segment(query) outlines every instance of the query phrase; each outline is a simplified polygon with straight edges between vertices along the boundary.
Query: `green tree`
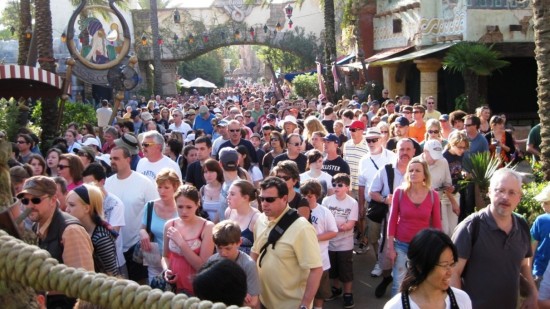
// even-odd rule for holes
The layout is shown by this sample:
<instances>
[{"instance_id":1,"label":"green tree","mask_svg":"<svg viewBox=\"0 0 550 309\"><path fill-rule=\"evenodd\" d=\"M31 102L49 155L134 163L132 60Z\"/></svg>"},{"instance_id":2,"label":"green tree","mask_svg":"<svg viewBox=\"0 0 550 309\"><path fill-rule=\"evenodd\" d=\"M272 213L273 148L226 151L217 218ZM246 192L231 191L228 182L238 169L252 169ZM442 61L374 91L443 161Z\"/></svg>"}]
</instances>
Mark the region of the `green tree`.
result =
<instances>
[{"instance_id":1,"label":"green tree","mask_svg":"<svg viewBox=\"0 0 550 309\"><path fill-rule=\"evenodd\" d=\"M223 87L224 83L223 60L221 50L219 49L200 56L190 61L181 62L178 68L178 74L189 81L199 77L214 83L219 87Z\"/></svg>"},{"instance_id":2,"label":"green tree","mask_svg":"<svg viewBox=\"0 0 550 309\"><path fill-rule=\"evenodd\" d=\"M535 58L538 68L537 80L538 88L538 102L539 108L538 112L541 125L541 150L542 170L545 171L545 179L550 181L550 116L548 112L550 109L550 79L548 73L550 70L550 5L550 0L533 0L533 11L535 47Z\"/></svg>"},{"instance_id":3,"label":"green tree","mask_svg":"<svg viewBox=\"0 0 550 309\"><path fill-rule=\"evenodd\" d=\"M26 33L27 29L31 28L32 24L31 9L30 0L20 0L19 9L19 18L18 39L18 43L19 48L18 55L18 65L24 65L26 64L30 48L30 40L26 37Z\"/></svg>"},{"instance_id":4,"label":"green tree","mask_svg":"<svg viewBox=\"0 0 550 309\"><path fill-rule=\"evenodd\" d=\"M11 0L7 2L5 8L0 14L0 26L3 26L4 30L0 30L0 40L18 39L20 26L20 22L21 22L19 18L20 14L20 2ZM16 32L12 35L10 28L12 27Z\"/></svg>"},{"instance_id":5,"label":"green tree","mask_svg":"<svg viewBox=\"0 0 550 309\"><path fill-rule=\"evenodd\" d=\"M160 44L156 44L160 38L159 31L158 13L157 0L150 0L150 19L152 35L153 42L151 44L153 52L154 79L154 91L156 95L163 95L162 78L162 68Z\"/></svg>"},{"instance_id":6,"label":"green tree","mask_svg":"<svg viewBox=\"0 0 550 309\"><path fill-rule=\"evenodd\" d=\"M480 91L479 84L479 80L480 76L489 76L494 71L504 67L510 63L500 59L500 53L491 49L492 47L481 43L461 42L450 48L443 61L443 68L455 72L461 73L464 79L465 87L465 93L467 100L467 112L474 112L476 107L480 106L480 102L486 102L486 91Z\"/></svg>"},{"instance_id":7,"label":"green tree","mask_svg":"<svg viewBox=\"0 0 550 309\"><path fill-rule=\"evenodd\" d=\"M295 77L292 82L293 87L295 94L301 97L306 98L311 98L316 97L319 93L318 80L317 73L309 73L307 74L302 74Z\"/></svg>"}]
</instances>

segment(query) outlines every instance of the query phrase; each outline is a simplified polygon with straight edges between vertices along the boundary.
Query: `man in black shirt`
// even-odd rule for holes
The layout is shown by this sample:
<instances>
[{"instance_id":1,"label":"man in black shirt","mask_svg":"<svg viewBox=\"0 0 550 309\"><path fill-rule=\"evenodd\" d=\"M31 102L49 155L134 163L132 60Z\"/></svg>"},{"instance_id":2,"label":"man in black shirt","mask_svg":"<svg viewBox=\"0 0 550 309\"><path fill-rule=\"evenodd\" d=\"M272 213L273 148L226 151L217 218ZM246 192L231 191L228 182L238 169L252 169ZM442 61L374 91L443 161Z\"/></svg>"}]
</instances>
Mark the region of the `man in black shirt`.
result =
<instances>
[{"instance_id":1,"label":"man in black shirt","mask_svg":"<svg viewBox=\"0 0 550 309\"><path fill-rule=\"evenodd\" d=\"M339 138L334 134L330 134L324 137L324 148L327 155L323 162L322 170L332 176L333 176L339 173L345 173L350 175L350 169L348 163L344 161L342 157L338 155L337 150L338 152Z\"/></svg>"},{"instance_id":2,"label":"man in black shirt","mask_svg":"<svg viewBox=\"0 0 550 309\"><path fill-rule=\"evenodd\" d=\"M303 141L301 135L293 133L287 137L286 142L287 148L287 152L281 154L274 158L272 165L272 168L276 166L278 162L286 160L290 160L295 161L297 165L300 173L304 173L306 169L307 162L307 158L304 154L300 153L300 147Z\"/></svg>"},{"instance_id":3,"label":"man in black shirt","mask_svg":"<svg viewBox=\"0 0 550 309\"><path fill-rule=\"evenodd\" d=\"M212 142L209 137L205 136L201 136L195 140L195 146L198 151L198 160L190 164L187 169L187 173L185 179L186 184L194 185L198 189L199 189L206 184L202 167L205 161L210 158L210 155L212 146Z\"/></svg>"}]
</instances>

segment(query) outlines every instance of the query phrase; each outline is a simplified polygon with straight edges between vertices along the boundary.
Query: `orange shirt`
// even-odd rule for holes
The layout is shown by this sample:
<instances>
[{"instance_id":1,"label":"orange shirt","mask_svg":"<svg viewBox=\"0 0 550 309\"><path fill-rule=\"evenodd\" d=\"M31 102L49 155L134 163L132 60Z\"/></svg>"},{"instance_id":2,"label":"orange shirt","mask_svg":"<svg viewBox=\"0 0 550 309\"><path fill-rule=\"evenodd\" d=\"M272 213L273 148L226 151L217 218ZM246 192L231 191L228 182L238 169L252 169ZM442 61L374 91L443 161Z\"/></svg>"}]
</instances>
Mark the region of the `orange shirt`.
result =
<instances>
[{"instance_id":1,"label":"orange shirt","mask_svg":"<svg viewBox=\"0 0 550 309\"><path fill-rule=\"evenodd\" d=\"M425 140L426 128L424 123L421 127L416 127L414 123L409 126L409 137L414 139L419 143L420 143Z\"/></svg>"}]
</instances>

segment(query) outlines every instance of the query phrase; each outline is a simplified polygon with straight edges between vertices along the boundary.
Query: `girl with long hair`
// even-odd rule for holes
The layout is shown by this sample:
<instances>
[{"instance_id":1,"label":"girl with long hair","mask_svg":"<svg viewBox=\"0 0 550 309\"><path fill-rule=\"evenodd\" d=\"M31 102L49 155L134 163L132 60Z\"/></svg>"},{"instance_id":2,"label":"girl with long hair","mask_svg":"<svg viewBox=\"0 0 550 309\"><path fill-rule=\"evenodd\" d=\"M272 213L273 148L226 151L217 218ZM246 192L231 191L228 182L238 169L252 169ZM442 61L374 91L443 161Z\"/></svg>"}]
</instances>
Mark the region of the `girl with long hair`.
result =
<instances>
[{"instance_id":1,"label":"girl with long hair","mask_svg":"<svg viewBox=\"0 0 550 309\"><path fill-rule=\"evenodd\" d=\"M225 213L225 218L237 222L241 229L241 238L242 242L239 249L249 255L254 241L254 237L253 233L256 220L260 214L259 210L251 206L252 202L257 200L258 194L257 189L249 182L245 180L238 180L233 182L229 189L227 199L228 207Z\"/></svg>"}]
</instances>

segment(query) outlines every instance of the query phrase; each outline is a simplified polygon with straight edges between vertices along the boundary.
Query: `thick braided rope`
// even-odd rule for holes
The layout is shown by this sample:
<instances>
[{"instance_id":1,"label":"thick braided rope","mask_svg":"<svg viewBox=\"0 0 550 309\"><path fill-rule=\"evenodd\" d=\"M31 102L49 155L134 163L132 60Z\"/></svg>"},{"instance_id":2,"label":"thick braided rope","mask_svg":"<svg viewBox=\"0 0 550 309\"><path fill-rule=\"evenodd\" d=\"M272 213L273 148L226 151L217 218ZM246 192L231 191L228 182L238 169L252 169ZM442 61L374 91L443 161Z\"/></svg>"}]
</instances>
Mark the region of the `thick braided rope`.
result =
<instances>
[{"instance_id":1,"label":"thick braided rope","mask_svg":"<svg viewBox=\"0 0 550 309\"><path fill-rule=\"evenodd\" d=\"M36 246L29 245L20 240L10 236L4 231L0 229L0 280L9 281L15 281L36 290L59 291L67 295L107 308L135 309L139 308L162 309L235 309L239 306L226 306L221 303L213 303L209 301L201 301L195 297L188 298L186 295L160 291L143 285L139 285L133 281L110 277L106 275L68 267L52 258L48 252Z\"/></svg>"}]
</instances>

